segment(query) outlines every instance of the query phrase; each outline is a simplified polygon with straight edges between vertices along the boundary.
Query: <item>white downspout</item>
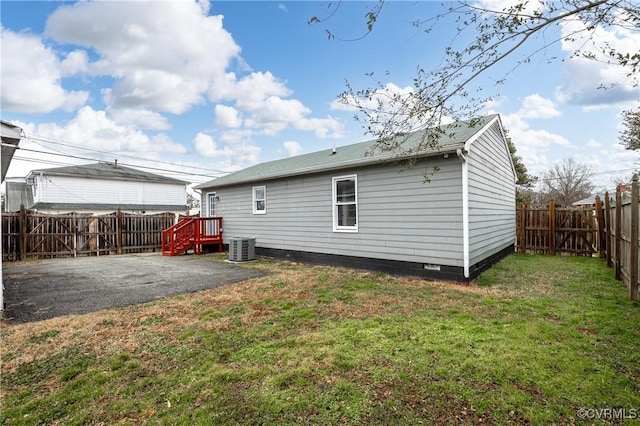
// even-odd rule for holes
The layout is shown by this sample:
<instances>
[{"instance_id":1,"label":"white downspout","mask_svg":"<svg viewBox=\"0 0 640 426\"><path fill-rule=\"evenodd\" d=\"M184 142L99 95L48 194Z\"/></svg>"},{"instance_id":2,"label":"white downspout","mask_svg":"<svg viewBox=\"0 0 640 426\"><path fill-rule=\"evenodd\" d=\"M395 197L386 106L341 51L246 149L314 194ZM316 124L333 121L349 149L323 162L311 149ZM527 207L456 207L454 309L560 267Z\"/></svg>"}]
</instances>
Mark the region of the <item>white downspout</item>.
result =
<instances>
[{"instance_id":1,"label":"white downspout","mask_svg":"<svg viewBox=\"0 0 640 426\"><path fill-rule=\"evenodd\" d=\"M462 211L463 239L463 255L464 277L468 279L469 277L469 269L470 267L469 263L470 259L469 250L469 201L468 178L468 163L463 149L459 148L456 151L457 156L462 160Z\"/></svg>"}]
</instances>

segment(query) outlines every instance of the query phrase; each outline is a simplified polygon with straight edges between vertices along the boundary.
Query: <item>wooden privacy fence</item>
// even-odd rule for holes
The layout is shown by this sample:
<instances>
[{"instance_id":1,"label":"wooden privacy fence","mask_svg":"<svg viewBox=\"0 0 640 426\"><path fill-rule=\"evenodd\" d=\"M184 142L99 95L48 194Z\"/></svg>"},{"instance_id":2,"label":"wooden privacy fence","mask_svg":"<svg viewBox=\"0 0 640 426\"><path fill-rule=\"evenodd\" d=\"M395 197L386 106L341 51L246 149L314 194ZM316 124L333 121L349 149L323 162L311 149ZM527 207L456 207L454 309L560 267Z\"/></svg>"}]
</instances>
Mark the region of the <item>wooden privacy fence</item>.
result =
<instances>
[{"instance_id":1,"label":"wooden privacy fence","mask_svg":"<svg viewBox=\"0 0 640 426\"><path fill-rule=\"evenodd\" d=\"M176 219L174 213L164 213L152 215L138 215L123 213L119 210L111 214L96 216L88 214L73 213L57 215L27 212L23 207L19 212L2 214L2 260L24 260L32 258L72 257L160 251L162 246L161 232L174 224Z\"/></svg>"},{"instance_id":2,"label":"wooden privacy fence","mask_svg":"<svg viewBox=\"0 0 640 426\"><path fill-rule=\"evenodd\" d=\"M616 279L622 280L627 286L631 300L640 300L639 287L640 268L639 261L639 250L640 242L638 232L640 218L638 179L637 174L633 180L630 194L618 186L614 199L606 192L604 201L597 197L594 206L581 208L556 208L553 199L548 206L536 207L522 205L517 209L516 220L516 239L515 252L522 253L585 256L592 256L597 254L602 258L606 259L608 266L615 268Z\"/></svg>"},{"instance_id":3,"label":"wooden privacy fence","mask_svg":"<svg viewBox=\"0 0 640 426\"><path fill-rule=\"evenodd\" d=\"M592 208L556 208L553 199L548 206L536 207L522 205L517 209L516 220L517 227L516 234L516 252L522 253L585 256L591 256L595 251L596 233L597 227Z\"/></svg>"},{"instance_id":4,"label":"wooden privacy fence","mask_svg":"<svg viewBox=\"0 0 640 426\"><path fill-rule=\"evenodd\" d=\"M640 268L639 252L640 200L638 176L635 175L632 184L631 193L628 197L618 185L614 201L606 192L604 203L596 199L596 210L599 220L604 224L600 229L600 256L606 259L608 265L615 268L615 278L621 280L626 284L629 291L629 295L632 300L640 301L640 290L639 286Z\"/></svg>"}]
</instances>

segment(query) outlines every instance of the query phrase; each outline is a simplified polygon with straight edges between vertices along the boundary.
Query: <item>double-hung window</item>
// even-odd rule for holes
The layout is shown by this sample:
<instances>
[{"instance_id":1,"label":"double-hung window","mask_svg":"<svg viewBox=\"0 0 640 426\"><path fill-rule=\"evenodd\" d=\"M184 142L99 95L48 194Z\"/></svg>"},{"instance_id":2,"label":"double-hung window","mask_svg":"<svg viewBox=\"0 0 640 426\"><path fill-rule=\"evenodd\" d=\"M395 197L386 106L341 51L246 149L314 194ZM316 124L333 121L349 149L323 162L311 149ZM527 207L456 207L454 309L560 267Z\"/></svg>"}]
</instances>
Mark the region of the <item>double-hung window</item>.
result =
<instances>
[{"instance_id":1,"label":"double-hung window","mask_svg":"<svg viewBox=\"0 0 640 426\"><path fill-rule=\"evenodd\" d=\"M335 232L358 232L357 187L357 175L348 175L350 176L333 177L333 228Z\"/></svg>"},{"instance_id":2,"label":"double-hung window","mask_svg":"<svg viewBox=\"0 0 640 426\"><path fill-rule=\"evenodd\" d=\"M266 186L259 186L257 187L253 187L253 214L266 214Z\"/></svg>"}]
</instances>

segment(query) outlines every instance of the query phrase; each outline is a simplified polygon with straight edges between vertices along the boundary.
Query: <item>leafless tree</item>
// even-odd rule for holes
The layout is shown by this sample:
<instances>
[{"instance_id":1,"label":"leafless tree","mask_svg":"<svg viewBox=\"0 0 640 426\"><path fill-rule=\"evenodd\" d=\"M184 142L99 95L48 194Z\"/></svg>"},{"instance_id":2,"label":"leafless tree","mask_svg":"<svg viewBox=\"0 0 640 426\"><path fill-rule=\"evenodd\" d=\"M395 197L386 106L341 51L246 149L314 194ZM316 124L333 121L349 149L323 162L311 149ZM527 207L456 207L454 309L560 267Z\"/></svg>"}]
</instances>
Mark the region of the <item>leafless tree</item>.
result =
<instances>
[{"instance_id":1,"label":"leafless tree","mask_svg":"<svg viewBox=\"0 0 640 426\"><path fill-rule=\"evenodd\" d=\"M588 165L574 161L573 159L569 158L556 165L544 175L542 181L543 187L543 191L547 199L554 199L557 205L566 206L571 206L573 202L578 201L591 195L594 187L591 181L591 169Z\"/></svg>"}]
</instances>

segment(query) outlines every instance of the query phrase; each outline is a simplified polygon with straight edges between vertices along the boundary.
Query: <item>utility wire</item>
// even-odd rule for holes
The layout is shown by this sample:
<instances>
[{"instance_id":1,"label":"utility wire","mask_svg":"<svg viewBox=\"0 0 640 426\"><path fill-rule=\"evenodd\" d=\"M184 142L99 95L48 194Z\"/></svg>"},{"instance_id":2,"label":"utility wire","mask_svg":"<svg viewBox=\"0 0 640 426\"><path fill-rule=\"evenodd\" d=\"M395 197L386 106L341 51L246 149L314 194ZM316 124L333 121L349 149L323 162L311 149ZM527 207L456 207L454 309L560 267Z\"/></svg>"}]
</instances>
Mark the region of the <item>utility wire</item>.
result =
<instances>
[{"instance_id":1,"label":"utility wire","mask_svg":"<svg viewBox=\"0 0 640 426\"><path fill-rule=\"evenodd\" d=\"M123 165L132 167L160 171L167 173L172 173L193 176L198 176L212 178L216 178L220 176L215 175L198 173L186 172L171 170L164 169L155 167L134 165L133 164L121 163ZM16 149L23 151L31 152L50 155L83 160L99 162L106 162L103 160L99 160L94 158L79 156L68 154L64 154L31 149L17 146ZM26 160L37 161L37 159L27 159L22 157L19 159ZM181 167L190 167L188 166L178 166ZM151 160L145 160L148 161L153 161Z\"/></svg>"},{"instance_id":2,"label":"utility wire","mask_svg":"<svg viewBox=\"0 0 640 426\"><path fill-rule=\"evenodd\" d=\"M27 135L26 139L33 142L38 141L46 143L90 151L99 153L115 155L141 161L159 163L181 167L185 167L179 164L165 161L155 161L135 156L91 148L65 143L55 140L35 135ZM220 174L228 174L228 172L210 169L201 167L193 166L192 168ZM42 145L38 143L38 145Z\"/></svg>"}]
</instances>

